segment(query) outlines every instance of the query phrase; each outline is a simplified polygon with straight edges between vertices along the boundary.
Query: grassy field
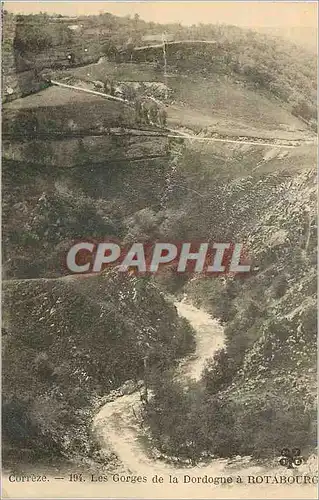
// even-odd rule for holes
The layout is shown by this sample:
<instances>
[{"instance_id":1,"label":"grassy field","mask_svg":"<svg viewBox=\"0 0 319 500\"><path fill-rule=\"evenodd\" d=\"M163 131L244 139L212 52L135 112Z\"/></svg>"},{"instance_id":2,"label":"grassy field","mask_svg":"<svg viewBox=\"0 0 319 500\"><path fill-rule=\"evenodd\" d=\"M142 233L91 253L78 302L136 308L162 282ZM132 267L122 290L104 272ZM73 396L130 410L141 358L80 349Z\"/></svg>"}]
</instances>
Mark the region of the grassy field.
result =
<instances>
[{"instance_id":1,"label":"grassy field","mask_svg":"<svg viewBox=\"0 0 319 500\"><path fill-rule=\"evenodd\" d=\"M309 145L288 149L273 148L269 146L260 147L243 144L213 143L205 143L197 141L193 141L191 145L192 153L195 163L202 166L207 173L227 179L249 176L260 177L266 173L279 172L284 175L288 175L310 169L315 168L316 162L316 145Z\"/></svg>"},{"instance_id":2,"label":"grassy field","mask_svg":"<svg viewBox=\"0 0 319 500\"><path fill-rule=\"evenodd\" d=\"M3 107L3 130L8 133L15 133L22 134L29 130L31 122L35 121L37 133L63 132L70 133L72 130L76 132L98 129L102 126L106 128L113 127L132 127L135 123L135 116L132 112L132 107L126 104L76 90L52 86L38 93L7 103Z\"/></svg>"},{"instance_id":3,"label":"grassy field","mask_svg":"<svg viewBox=\"0 0 319 500\"><path fill-rule=\"evenodd\" d=\"M306 128L305 124L292 115L289 111L283 108L279 102L256 90L250 90L228 79L216 76L208 78L184 78L172 79L170 83L174 90L178 103L185 103L186 106L179 110L171 110L170 116L176 121L180 120L181 124L191 123L195 125L196 121L203 126L209 126L225 128L231 130L235 128L277 131L305 132Z\"/></svg>"},{"instance_id":4,"label":"grassy field","mask_svg":"<svg viewBox=\"0 0 319 500\"><path fill-rule=\"evenodd\" d=\"M150 64L122 63L117 64L103 60L101 63L93 64L83 67L74 68L68 72L79 78L85 78L89 77L95 80L102 80L106 78L111 78L122 81L162 81L163 77L162 72L157 71L154 66Z\"/></svg>"},{"instance_id":5,"label":"grassy field","mask_svg":"<svg viewBox=\"0 0 319 500\"><path fill-rule=\"evenodd\" d=\"M235 135L245 134L257 137L272 137L278 133L280 137L289 139L293 133L296 139L304 137L307 132L307 128L305 124L289 112L279 101L260 91L244 87L241 83L233 81L229 78L215 75L208 78L173 75L168 79L168 84L174 91L174 97L175 103L167 108L168 114L168 122L171 127L187 127L198 132L204 128L211 128L219 130L224 134ZM70 69L69 73L78 78L89 78L93 80L102 80L108 77L120 81L164 81L163 74L150 64L123 63L117 64L111 62L103 61L101 63L79 68Z\"/></svg>"}]
</instances>

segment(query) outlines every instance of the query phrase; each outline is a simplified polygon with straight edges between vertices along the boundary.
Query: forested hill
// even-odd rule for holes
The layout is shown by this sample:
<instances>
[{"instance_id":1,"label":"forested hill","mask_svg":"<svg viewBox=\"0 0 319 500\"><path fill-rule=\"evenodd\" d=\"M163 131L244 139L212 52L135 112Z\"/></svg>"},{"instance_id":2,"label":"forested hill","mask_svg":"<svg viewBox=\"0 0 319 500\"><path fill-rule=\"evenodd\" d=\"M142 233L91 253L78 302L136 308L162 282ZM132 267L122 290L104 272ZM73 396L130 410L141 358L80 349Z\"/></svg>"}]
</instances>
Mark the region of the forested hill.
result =
<instances>
[{"instance_id":1,"label":"forested hill","mask_svg":"<svg viewBox=\"0 0 319 500\"><path fill-rule=\"evenodd\" d=\"M216 43L202 44L168 44L166 52L169 69L174 69L181 73L190 73L207 75L212 74L229 75L255 87L269 92L282 102L288 103L292 113L309 122L315 129L316 113L316 57L306 50L279 38L271 37L252 31L233 26L213 25L202 25L189 28L184 28L179 34L178 40L193 40L212 41ZM156 53L160 61L162 49L158 47L135 51L134 61L145 60L152 61Z\"/></svg>"},{"instance_id":2,"label":"forested hill","mask_svg":"<svg viewBox=\"0 0 319 500\"><path fill-rule=\"evenodd\" d=\"M137 15L133 18L116 16L106 13L97 16L69 19L62 16L49 16L45 14L12 17L7 12L4 16L4 29L8 23L16 25L15 34L11 47L8 39L3 46L3 58L13 50L20 67L30 64L45 67L55 67L58 58L60 64L69 64L63 51L73 50L76 52L77 64L85 64L104 55L115 61L132 60L138 63L140 59L156 63L158 70L163 70L163 55L161 47L139 51L134 50L144 45L160 44L163 32L168 40L209 40L217 43L208 45L204 51L202 46L197 49L189 45L168 48L168 56L169 70L184 73L186 69L192 72L226 74L270 93L283 102L288 104L290 110L296 115L304 119L312 128L316 129L316 54L311 52L284 39L233 26L225 25L200 24L187 27L180 24L169 24L165 25L141 20Z\"/></svg>"}]
</instances>

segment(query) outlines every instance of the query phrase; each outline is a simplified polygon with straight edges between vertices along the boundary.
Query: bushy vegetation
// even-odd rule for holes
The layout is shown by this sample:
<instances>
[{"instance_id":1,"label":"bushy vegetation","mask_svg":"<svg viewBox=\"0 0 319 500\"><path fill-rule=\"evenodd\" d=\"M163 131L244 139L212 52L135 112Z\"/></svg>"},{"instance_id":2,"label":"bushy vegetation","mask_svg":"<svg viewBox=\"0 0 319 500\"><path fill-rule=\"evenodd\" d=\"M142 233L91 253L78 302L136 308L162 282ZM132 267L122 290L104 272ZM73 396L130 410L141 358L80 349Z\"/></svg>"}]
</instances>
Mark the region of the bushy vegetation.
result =
<instances>
[{"instance_id":1,"label":"bushy vegetation","mask_svg":"<svg viewBox=\"0 0 319 500\"><path fill-rule=\"evenodd\" d=\"M228 75L257 89L265 90L281 101L287 103L293 113L307 122L312 128L316 128L316 58L314 54L283 39L272 37L236 26L203 24L184 27L179 24L162 25L143 21L138 16L122 18L106 13L96 16L89 16L78 20L84 25L83 33L75 35L64 23L50 23L50 16L43 14L17 17L18 25L16 32L15 48L22 55L29 52L40 53L52 47L70 47L79 43L80 37L87 40L87 45L93 47L96 54L105 55L112 61L124 62L134 60L148 60L156 62L158 69L162 69L162 48L152 49L135 53L132 48L143 44L143 35L151 33L155 35L166 31L176 40L188 40L215 41L215 44L195 44L167 46L167 54L170 71L176 71L182 74L201 74L206 77L210 74ZM99 44L91 33L86 37L86 29L90 33L95 29Z\"/></svg>"},{"instance_id":2,"label":"bushy vegetation","mask_svg":"<svg viewBox=\"0 0 319 500\"><path fill-rule=\"evenodd\" d=\"M221 280L201 278L191 280L184 289L197 305L203 307L225 323L225 346L208 362L201 381L185 390L168 374L164 387L154 384L155 395L146 408L145 415L156 446L163 454L189 460L193 463L207 456L226 456L250 454L256 457L275 456L283 446L293 447L296 441L306 454L316 447L316 388L314 376L316 369L316 330L314 249L315 229L306 235L312 243L305 243L305 222L309 217L303 210L304 203L311 203L312 211L315 203L312 181L313 173L307 172L288 182L279 178L265 179L257 184L251 180L251 188L247 187L238 198L238 186L229 187L229 209L233 210L242 206L250 195L249 215L242 211L238 236L249 226L249 246L261 268L255 275L241 279L228 276ZM271 229L263 221L261 210L264 202L268 205L263 210L264 217L271 221ZM254 216L258 214L257 228L252 230ZM280 197L275 196L276 189L280 189ZM279 238L285 233L288 238ZM267 196L261 194L267 190Z\"/></svg>"},{"instance_id":3,"label":"bushy vegetation","mask_svg":"<svg viewBox=\"0 0 319 500\"><path fill-rule=\"evenodd\" d=\"M266 90L281 101L288 103L295 114L301 117L309 123L316 119L316 60L315 55L285 40L271 38L251 30L245 30L236 26L206 25L201 25L183 29L179 36L180 40L208 40L215 41L215 44L193 44L168 46L167 50L169 67L177 72L193 74L201 74L207 77L211 74L222 74L236 77L258 89ZM136 57L144 58L148 60L161 59L159 49L151 49L137 53Z\"/></svg>"},{"instance_id":4,"label":"bushy vegetation","mask_svg":"<svg viewBox=\"0 0 319 500\"><path fill-rule=\"evenodd\" d=\"M305 455L316 447L316 412L314 375L316 371L315 334L310 341L308 332L300 335L291 322L284 326L280 320L262 324L255 334L255 342L241 354L241 361L233 354L232 349L218 351L205 370L202 384L195 384L186 390L168 375L162 384L154 384L155 395L146 406L145 419L149 426L154 444L165 456L177 457L181 460L190 460L193 464L208 456L229 457L239 455L252 455L256 457L272 457L278 454L282 447L292 446L296 443L301 446ZM243 337L243 332L237 332L238 343ZM312 321L317 317L314 310L311 314Z\"/></svg>"},{"instance_id":5,"label":"bushy vegetation","mask_svg":"<svg viewBox=\"0 0 319 500\"><path fill-rule=\"evenodd\" d=\"M121 235L122 227L118 218L109 217L99 211L99 207L81 191L77 191L77 194L67 190L63 193L52 192L42 183L43 189L35 190L31 197L16 198L21 194L21 186L15 185L11 194L7 193L4 202L4 229L3 236L5 243L5 250L4 259L7 277L32 278L42 276L58 276L66 273L65 262L66 254L74 240L91 238L98 241ZM40 180L31 167L28 171L30 175L26 182L25 189L30 189L31 178ZM21 178L17 171L17 176L11 176L9 183L16 181L20 182ZM23 177L27 172L19 172Z\"/></svg>"},{"instance_id":6,"label":"bushy vegetation","mask_svg":"<svg viewBox=\"0 0 319 500\"><path fill-rule=\"evenodd\" d=\"M56 46L68 46L73 43L73 39L74 37L72 31L63 23L52 23L48 14L42 14L23 16L17 16L16 21L17 22L14 43L14 49L23 55L30 53L39 53Z\"/></svg>"},{"instance_id":7,"label":"bushy vegetation","mask_svg":"<svg viewBox=\"0 0 319 500\"><path fill-rule=\"evenodd\" d=\"M147 222L147 212L153 211L144 207L151 205L158 206L161 196L160 186L165 184L166 159L147 160L136 162L125 160L128 147L138 149L137 153L130 151L128 157L137 154L143 158L145 141L132 141L115 137L107 160L102 154L100 163L92 165L91 160L94 155L94 150L90 152L75 149L73 157L74 166L53 167L45 162L52 161L53 147L49 139L43 142L31 141L25 146L29 149L27 165L20 162L3 161L3 183L5 187L3 211L3 236L5 243L4 265L6 277L24 278L60 276L69 273L65 266L65 256L74 241L90 238L96 241L103 241L114 236L127 243L132 238L143 238L143 225L147 225L145 229L146 237L153 237L157 234L151 231L151 222ZM115 161L118 154L123 158L120 162ZM146 176L142 186L140 181L142 175ZM29 121L32 130L32 114ZM33 164L37 159L41 164Z\"/></svg>"},{"instance_id":8,"label":"bushy vegetation","mask_svg":"<svg viewBox=\"0 0 319 500\"><path fill-rule=\"evenodd\" d=\"M178 318L175 310L148 280L126 276L114 270L101 276L77 281L53 280L9 281L4 285L5 303L3 310L5 333L3 345L3 438L6 445L30 448L33 453L58 453L68 456L81 456L90 455L96 450L90 431L92 412L101 397L118 388L128 379L136 380L145 378L144 357L148 357L153 372L162 371L173 365L176 359L193 350L193 337L191 328Z\"/></svg>"},{"instance_id":9,"label":"bushy vegetation","mask_svg":"<svg viewBox=\"0 0 319 500\"><path fill-rule=\"evenodd\" d=\"M4 438L9 445L37 446L41 453L46 449L68 455L92 453L89 429L95 401L127 380L145 377L145 356L153 370L148 375L154 395L145 407L145 417L155 444L162 452L195 462L205 455L230 456L239 454L272 455L284 446L310 448L315 445L314 385L316 341L316 321L314 271L316 256L315 225L312 221L315 196L308 154L268 162L270 173L253 173L257 163L263 162L264 150L251 148L246 155L236 149L217 147L205 154L174 140L166 147L167 159L135 163L126 158L120 163L115 163L116 151L127 152L121 137L110 145L112 157L93 170L88 151L80 141L77 165L60 173L45 164L52 154L52 145L30 141L26 154L43 159L40 170L30 162L7 162L4 171L4 213L5 271L9 278L57 277L62 274L60 259L75 238L117 236L123 241L168 239L173 240L246 241L260 270L246 280L233 278L188 280L188 276L177 277L173 268L155 278L156 283L173 293L184 290L194 302L221 320L225 327L226 344L207 365L202 381L185 390L167 370L174 365L175 359L194 350L193 332L165 301L149 279L121 278L112 273L80 282L64 280L13 281L5 284L4 327ZM259 91L270 93L289 105L293 113L313 125L315 85L313 57L294 47L287 52L287 45L235 27L213 26L187 28L171 25L178 38L216 39L218 43L205 47L167 49L171 68L183 74L224 74ZM111 59L132 57L132 40L138 45L146 28L161 32L164 26L145 23L139 19L122 19L107 15L87 19L91 27L107 27L114 38L114 45L104 40L103 52ZM63 28L60 41L51 34L47 18L41 17L17 31L16 49L22 53L43 51L57 43L69 43ZM29 133L66 130L65 118L70 108L63 107L63 118L55 122L50 111L51 125L28 112L11 121L10 130L18 134L26 127ZM144 143L129 143L129 154L144 153ZM291 170L294 159L302 165L296 173ZM153 61L162 57L150 51L148 57ZM128 123L122 116L119 126ZM81 106L83 121L88 119Z\"/></svg>"}]
</instances>

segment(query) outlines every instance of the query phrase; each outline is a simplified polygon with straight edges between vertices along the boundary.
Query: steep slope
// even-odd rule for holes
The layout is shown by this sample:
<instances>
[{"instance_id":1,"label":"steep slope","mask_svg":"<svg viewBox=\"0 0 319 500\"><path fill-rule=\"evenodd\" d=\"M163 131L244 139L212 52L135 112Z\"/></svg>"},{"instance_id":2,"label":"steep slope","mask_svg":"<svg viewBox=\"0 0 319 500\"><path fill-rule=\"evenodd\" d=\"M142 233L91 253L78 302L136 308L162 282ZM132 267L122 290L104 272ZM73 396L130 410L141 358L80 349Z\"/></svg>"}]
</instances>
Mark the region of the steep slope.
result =
<instances>
[{"instance_id":1,"label":"steep slope","mask_svg":"<svg viewBox=\"0 0 319 500\"><path fill-rule=\"evenodd\" d=\"M167 103L168 125L177 131L139 130L132 106L54 87L4 106L4 227L6 284L4 316L5 338L5 435L8 446L34 448L27 435L36 437L41 454L45 448L68 455L93 452L85 448L94 407L101 397L127 380L143 377L145 352L150 349L156 368L151 381L154 396L146 407L144 417L157 448L166 455L196 462L204 456L228 457L242 453L276 458L282 446L300 447L306 458L315 449L315 366L316 356L315 263L316 259L315 178L316 150L313 137L315 76L313 58L296 49L278 48L263 38L231 28L217 27L206 32L203 41L218 33L220 43L197 44L203 28L181 31L198 41L168 47L170 73L167 83L175 91ZM48 280L65 274L63 259L73 240L85 238L103 239L111 236L126 242L164 239L244 242L253 261L254 273L245 279L230 276L220 279L177 275L173 267L152 282L112 273L79 281L70 277ZM186 293L194 302L225 323L225 346L208 365L204 377L184 390L169 372L175 360L193 348L191 332L157 290L158 285L174 293ZM134 51L132 46L100 63L68 72L78 78L101 79L106 75L120 81L163 81L162 45ZM40 62L44 52L32 60L52 69L56 60ZM202 142L202 138L228 140L236 138L238 142ZM184 135L198 133L194 140ZM138 396L127 397L128 404Z\"/></svg>"},{"instance_id":2,"label":"steep slope","mask_svg":"<svg viewBox=\"0 0 319 500\"><path fill-rule=\"evenodd\" d=\"M271 201L271 196L267 196L268 206L257 225L248 237L247 243L260 270L256 277L247 281L233 303L233 310L226 331L230 359L237 360L233 381L226 392L228 400L235 405L236 411L235 425L244 433L246 442L254 452L273 450L272 435L280 430L280 444L302 443L304 453L316 447L316 352L317 330L316 283L316 174L311 170L283 183L276 188L277 200ZM257 422L262 423L262 430L256 435ZM246 421L253 422L247 433Z\"/></svg>"},{"instance_id":3,"label":"steep slope","mask_svg":"<svg viewBox=\"0 0 319 500\"><path fill-rule=\"evenodd\" d=\"M16 447L34 453L62 454L66 456L89 456L96 449L90 435L92 411L99 403L101 397L122 385L126 380L144 378L144 359L147 354L153 366L171 366L175 359L186 354L192 347L192 331L180 321L173 306L166 302L162 295L152 284L140 279L124 275L114 270L104 275L86 279L82 281L70 278L26 280L13 280L4 283L4 297L3 318L4 328L3 351L3 437L6 448Z\"/></svg>"},{"instance_id":4,"label":"steep slope","mask_svg":"<svg viewBox=\"0 0 319 500\"><path fill-rule=\"evenodd\" d=\"M159 205L162 193L165 188L165 172L169 169L168 139L150 128L144 135L137 129L134 110L128 105L75 91L57 88L50 88L38 94L4 105L3 177L4 193L4 207L5 273L7 277L29 278L43 276L59 276L65 273L63 261L67 250L75 239L118 237L123 237L123 218L148 206Z\"/></svg>"},{"instance_id":5,"label":"steep slope","mask_svg":"<svg viewBox=\"0 0 319 500\"><path fill-rule=\"evenodd\" d=\"M238 178L225 184L219 191L216 203L220 209L214 211L212 205L205 207L205 219L200 228L201 234L210 227L215 241L244 241L255 270L251 276L243 278L229 276L222 279L199 277L190 280L184 290L195 303L202 306L225 323L225 346L208 365L201 385L190 389L187 396L180 393L173 379L163 388L155 384L155 398L150 403L147 415L157 446L166 453L175 455L183 452L186 457L199 459L205 453L221 456L246 455L275 457L283 447L300 447L305 457L316 448L316 317L316 170L308 163L308 169L296 175L276 173ZM166 395L169 391L179 398L173 417L180 423L178 434L169 424L172 414ZM194 430L195 421L197 429L205 429L193 443L188 443L188 437ZM197 400L197 404L190 407L185 417L186 400ZM187 215L194 212L194 205L185 216L188 223Z\"/></svg>"}]
</instances>

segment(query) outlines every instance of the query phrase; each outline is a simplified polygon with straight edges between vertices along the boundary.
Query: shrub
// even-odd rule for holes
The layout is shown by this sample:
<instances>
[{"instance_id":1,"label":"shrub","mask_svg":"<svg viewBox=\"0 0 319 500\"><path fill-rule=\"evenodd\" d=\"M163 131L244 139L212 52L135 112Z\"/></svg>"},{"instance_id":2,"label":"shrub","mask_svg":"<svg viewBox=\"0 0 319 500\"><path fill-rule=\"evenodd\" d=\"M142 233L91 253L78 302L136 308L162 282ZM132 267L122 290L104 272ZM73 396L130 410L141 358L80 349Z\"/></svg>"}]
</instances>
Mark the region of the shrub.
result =
<instances>
[{"instance_id":1,"label":"shrub","mask_svg":"<svg viewBox=\"0 0 319 500\"><path fill-rule=\"evenodd\" d=\"M16 50L22 54L30 52L34 52L36 53L49 48L53 47L53 38L49 28L47 16L30 16L26 21L24 16L19 16L18 19L19 24L17 25L15 38L14 41L14 46Z\"/></svg>"},{"instance_id":2,"label":"shrub","mask_svg":"<svg viewBox=\"0 0 319 500\"><path fill-rule=\"evenodd\" d=\"M208 363L204 371L203 375L203 379L206 389L209 394L215 394L227 387L233 378L235 365L230 358L225 349L220 349Z\"/></svg>"},{"instance_id":3,"label":"shrub","mask_svg":"<svg viewBox=\"0 0 319 500\"><path fill-rule=\"evenodd\" d=\"M37 54L42 51L47 50L55 46L61 45L66 46L70 45L73 41L74 34L72 32L64 23L53 23L50 21L50 17L45 14L37 14L39 15L23 16L17 16L18 23L16 29L14 44L16 51L22 54L33 53Z\"/></svg>"}]
</instances>

